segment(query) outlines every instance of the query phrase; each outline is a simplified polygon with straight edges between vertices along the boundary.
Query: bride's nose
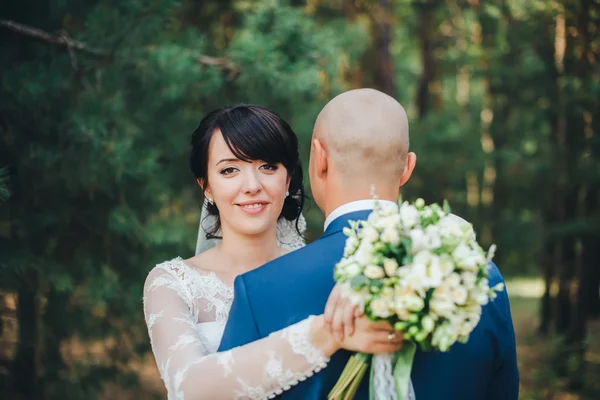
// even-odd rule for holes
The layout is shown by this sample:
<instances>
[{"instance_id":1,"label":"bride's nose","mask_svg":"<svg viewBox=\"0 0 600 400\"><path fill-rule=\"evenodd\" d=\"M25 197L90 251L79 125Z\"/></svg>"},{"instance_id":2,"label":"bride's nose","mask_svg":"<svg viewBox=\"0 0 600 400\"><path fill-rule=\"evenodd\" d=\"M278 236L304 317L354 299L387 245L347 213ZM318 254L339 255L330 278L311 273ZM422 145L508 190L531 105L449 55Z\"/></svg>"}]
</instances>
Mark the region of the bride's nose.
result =
<instances>
[{"instance_id":1,"label":"bride's nose","mask_svg":"<svg viewBox=\"0 0 600 400\"><path fill-rule=\"evenodd\" d=\"M242 190L247 194L255 194L260 192L262 188L262 185L260 181L256 171L252 169L248 169L243 182L243 186Z\"/></svg>"}]
</instances>

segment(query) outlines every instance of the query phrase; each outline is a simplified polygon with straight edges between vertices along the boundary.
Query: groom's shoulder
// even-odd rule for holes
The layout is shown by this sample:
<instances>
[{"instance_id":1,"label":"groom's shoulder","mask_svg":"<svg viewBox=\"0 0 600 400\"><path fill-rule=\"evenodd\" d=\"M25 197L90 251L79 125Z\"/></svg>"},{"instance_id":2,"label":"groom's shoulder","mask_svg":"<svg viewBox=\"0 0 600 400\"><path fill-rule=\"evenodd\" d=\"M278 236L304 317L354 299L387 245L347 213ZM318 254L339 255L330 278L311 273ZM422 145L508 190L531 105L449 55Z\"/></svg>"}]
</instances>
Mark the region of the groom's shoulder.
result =
<instances>
[{"instance_id":1,"label":"groom's shoulder","mask_svg":"<svg viewBox=\"0 0 600 400\"><path fill-rule=\"evenodd\" d=\"M243 274L244 279L247 283L256 280L263 282L270 280L279 280L286 278L293 280L301 278L315 278L319 275L324 274L328 276L332 276L333 266L338 262L342 255L345 241L345 236L340 232L319 239L301 248L291 252L271 261L256 269Z\"/></svg>"}]
</instances>

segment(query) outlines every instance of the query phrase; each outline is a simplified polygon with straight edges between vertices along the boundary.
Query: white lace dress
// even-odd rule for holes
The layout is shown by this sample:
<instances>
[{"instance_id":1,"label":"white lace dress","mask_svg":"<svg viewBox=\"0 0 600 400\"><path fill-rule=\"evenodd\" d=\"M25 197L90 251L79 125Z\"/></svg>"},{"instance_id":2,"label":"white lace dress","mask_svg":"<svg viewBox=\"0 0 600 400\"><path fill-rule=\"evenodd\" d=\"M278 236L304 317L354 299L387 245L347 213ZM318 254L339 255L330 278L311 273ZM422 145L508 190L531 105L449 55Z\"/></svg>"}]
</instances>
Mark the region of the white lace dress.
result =
<instances>
[{"instance_id":1,"label":"white lace dress","mask_svg":"<svg viewBox=\"0 0 600 400\"><path fill-rule=\"evenodd\" d=\"M187 265L180 257L156 266L150 273L146 281L144 291L144 312L153 351L160 373L168 392L168 400L225 399L259 399L272 398L325 367L329 360L310 341L311 317L260 340L225 352L217 353L233 299L233 289L220 280L215 273L203 274Z\"/></svg>"}]
</instances>

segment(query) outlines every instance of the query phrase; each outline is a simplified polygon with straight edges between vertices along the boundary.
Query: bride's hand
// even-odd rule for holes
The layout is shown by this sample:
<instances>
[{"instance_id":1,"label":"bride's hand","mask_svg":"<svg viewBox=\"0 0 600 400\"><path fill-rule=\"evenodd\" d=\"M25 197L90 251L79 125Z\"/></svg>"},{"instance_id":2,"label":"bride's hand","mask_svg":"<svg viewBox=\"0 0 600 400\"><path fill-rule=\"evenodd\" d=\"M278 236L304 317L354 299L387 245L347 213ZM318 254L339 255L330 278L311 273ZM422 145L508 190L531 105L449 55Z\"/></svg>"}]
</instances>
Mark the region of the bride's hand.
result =
<instances>
[{"instance_id":1,"label":"bride's hand","mask_svg":"<svg viewBox=\"0 0 600 400\"><path fill-rule=\"evenodd\" d=\"M337 340L341 342L343 338L353 334L355 326L354 325L355 318L359 317L362 314L358 306L352 304L345 298L341 296L339 285L336 283L330 294L325 308L324 315L325 324L331 333L335 336Z\"/></svg>"},{"instance_id":2,"label":"bride's hand","mask_svg":"<svg viewBox=\"0 0 600 400\"><path fill-rule=\"evenodd\" d=\"M346 350L371 354L386 353L392 353L401 349L403 344L403 338L401 333L395 332L392 326L387 321L371 322L366 316L362 316L355 319L355 330L352 335L344 337L339 345Z\"/></svg>"},{"instance_id":3,"label":"bride's hand","mask_svg":"<svg viewBox=\"0 0 600 400\"><path fill-rule=\"evenodd\" d=\"M335 337L344 349L366 353L381 353L394 352L398 350L402 347L402 335L394 331L393 327L386 321L374 322L363 316L358 306L352 304L346 299L341 296L338 285L333 288L327 303L324 314L324 321L327 328Z\"/></svg>"}]
</instances>

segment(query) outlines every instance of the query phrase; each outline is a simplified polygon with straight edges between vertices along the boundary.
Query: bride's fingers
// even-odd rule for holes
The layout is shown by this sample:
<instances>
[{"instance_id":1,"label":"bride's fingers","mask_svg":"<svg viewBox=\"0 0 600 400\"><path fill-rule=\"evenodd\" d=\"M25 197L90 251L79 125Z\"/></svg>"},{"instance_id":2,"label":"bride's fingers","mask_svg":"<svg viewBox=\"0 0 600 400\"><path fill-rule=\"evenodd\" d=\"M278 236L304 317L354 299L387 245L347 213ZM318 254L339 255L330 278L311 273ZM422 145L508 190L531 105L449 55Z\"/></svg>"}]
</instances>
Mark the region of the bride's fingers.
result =
<instances>
[{"instance_id":1,"label":"bride's fingers","mask_svg":"<svg viewBox=\"0 0 600 400\"><path fill-rule=\"evenodd\" d=\"M355 315L357 306L346 302L345 310L344 308L343 312L343 316L344 332L345 336L351 336L354 332L355 327L354 326Z\"/></svg>"},{"instance_id":2,"label":"bride's fingers","mask_svg":"<svg viewBox=\"0 0 600 400\"><path fill-rule=\"evenodd\" d=\"M337 306L338 301L340 297L338 286L336 285L333 289L329 296L325 309L324 314L324 320L326 325L331 331L332 327L333 316Z\"/></svg>"},{"instance_id":3,"label":"bride's fingers","mask_svg":"<svg viewBox=\"0 0 600 400\"><path fill-rule=\"evenodd\" d=\"M403 342L403 336L401 332L396 332L388 330L389 331L382 331L372 332L370 336L373 341L380 344L398 344Z\"/></svg>"},{"instance_id":4,"label":"bride's fingers","mask_svg":"<svg viewBox=\"0 0 600 400\"><path fill-rule=\"evenodd\" d=\"M340 298L337 302L333 315L332 320L332 330L334 335L336 336L337 340L342 341L344 337L344 333L345 309L349 307L346 299Z\"/></svg>"},{"instance_id":5,"label":"bride's fingers","mask_svg":"<svg viewBox=\"0 0 600 400\"><path fill-rule=\"evenodd\" d=\"M403 344L403 337L400 332L386 331L388 332L381 331L371 333L371 339L374 341L371 345L372 353L386 353L393 352L397 351L401 349Z\"/></svg>"},{"instance_id":6,"label":"bride's fingers","mask_svg":"<svg viewBox=\"0 0 600 400\"><path fill-rule=\"evenodd\" d=\"M372 354L389 353L393 353L400 350L402 348L402 344L377 343L374 343L370 348L370 353Z\"/></svg>"}]
</instances>

